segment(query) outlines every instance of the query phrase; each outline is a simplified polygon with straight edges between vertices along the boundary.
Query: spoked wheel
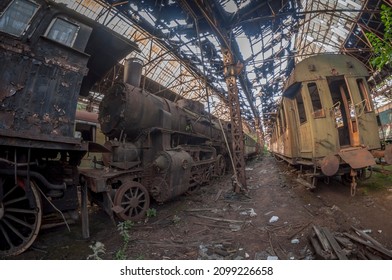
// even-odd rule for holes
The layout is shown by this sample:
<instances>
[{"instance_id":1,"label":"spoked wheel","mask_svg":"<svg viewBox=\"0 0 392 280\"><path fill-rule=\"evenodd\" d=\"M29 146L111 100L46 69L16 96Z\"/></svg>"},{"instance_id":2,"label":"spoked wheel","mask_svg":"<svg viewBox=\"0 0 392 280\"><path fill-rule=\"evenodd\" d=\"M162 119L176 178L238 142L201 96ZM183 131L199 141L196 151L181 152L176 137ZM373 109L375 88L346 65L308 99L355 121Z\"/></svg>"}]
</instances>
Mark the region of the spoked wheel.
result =
<instances>
[{"instance_id":1,"label":"spoked wheel","mask_svg":"<svg viewBox=\"0 0 392 280\"><path fill-rule=\"evenodd\" d=\"M226 162L224 157L222 156L224 155L219 155L217 156L216 165L216 169L215 174L220 177L224 175L226 171Z\"/></svg>"},{"instance_id":2,"label":"spoked wheel","mask_svg":"<svg viewBox=\"0 0 392 280\"><path fill-rule=\"evenodd\" d=\"M134 181L123 183L117 191L114 198L114 203L115 207L120 207L121 210L116 213L119 218L126 220L137 221L145 217L150 204L150 199L149 194L147 190L143 185L139 183Z\"/></svg>"},{"instance_id":3,"label":"spoked wheel","mask_svg":"<svg viewBox=\"0 0 392 280\"><path fill-rule=\"evenodd\" d=\"M29 190L27 187L24 180L18 179L16 186L14 177L6 177L4 178L0 178L0 191L3 190L2 197L0 204L0 257L12 256L20 254L29 248L35 240L39 232L42 220L42 209L40 195L36 185L31 180Z\"/></svg>"}]
</instances>

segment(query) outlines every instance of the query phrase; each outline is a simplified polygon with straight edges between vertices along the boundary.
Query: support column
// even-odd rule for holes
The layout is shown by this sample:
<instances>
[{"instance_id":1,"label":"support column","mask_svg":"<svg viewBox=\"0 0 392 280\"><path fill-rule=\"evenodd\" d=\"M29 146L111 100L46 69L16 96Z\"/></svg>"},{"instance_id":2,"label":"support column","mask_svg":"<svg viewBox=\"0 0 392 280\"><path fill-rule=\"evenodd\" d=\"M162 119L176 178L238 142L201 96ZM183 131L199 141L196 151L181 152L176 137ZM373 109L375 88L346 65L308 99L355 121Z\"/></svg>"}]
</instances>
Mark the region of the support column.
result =
<instances>
[{"instance_id":1,"label":"support column","mask_svg":"<svg viewBox=\"0 0 392 280\"><path fill-rule=\"evenodd\" d=\"M233 188L236 193L247 190L246 183L244 151L244 146L241 114L238 94L237 77L243 66L234 63L232 54L228 49L222 48L224 67L224 73L225 79L228 89L229 108L231 120L232 151L234 174Z\"/></svg>"},{"instance_id":2,"label":"support column","mask_svg":"<svg viewBox=\"0 0 392 280\"><path fill-rule=\"evenodd\" d=\"M258 154L263 153L264 149L264 135L262 130L261 121L259 117L255 117L255 127L257 139L257 144L260 145L256 148L258 149L257 152Z\"/></svg>"}]
</instances>

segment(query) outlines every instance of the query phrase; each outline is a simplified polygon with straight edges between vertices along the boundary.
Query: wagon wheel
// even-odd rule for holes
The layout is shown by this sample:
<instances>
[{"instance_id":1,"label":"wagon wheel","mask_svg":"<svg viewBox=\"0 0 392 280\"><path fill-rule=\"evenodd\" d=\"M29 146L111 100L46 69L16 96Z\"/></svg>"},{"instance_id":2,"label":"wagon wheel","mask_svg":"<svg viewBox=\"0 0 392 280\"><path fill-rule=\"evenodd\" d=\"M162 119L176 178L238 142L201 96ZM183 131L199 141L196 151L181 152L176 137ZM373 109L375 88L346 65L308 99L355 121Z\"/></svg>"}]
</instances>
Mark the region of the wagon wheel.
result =
<instances>
[{"instance_id":1,"label":"wagon wheel","mask_svg":"<svg viewBox=\"0 0 392 280\"><path fill-rule=\"evenodd\" d=\"M121 185L117 191L114 198L114 206L118 207L122 210L116 212L117 216L122 219L125 220L137 221L145 217L146 213L149 208L150 203L150 199L149 194L146 188L141 184L132 180Z\"/></svg>"},{"instance_id":2,"label":"wagon wheel","mask_svg":"<svg viewBox=\"0 0 392 280\"><path fill-rule=\"evenodd\" d=\"M373 171L371 166L367 167L369 168L363 168L358 171L359 175L358 174L358 179L362 181L369 179L372 175Z\"/></svg>"},{"instance_id":3,"label":"wagon wheel","mask_svg":"<svg viewBox=\"0 0 392 280\"><path fill-rule=\"evenodd\" d=\"M218 155L216 161L215 174L220 177L224 175L226 171L226 163L225 159L223 155Z\"/></svg>"},{"instance_id":4,"label":"wagon wheel","mask_svg":"<svg viewBox=\"0 0 392 280\"><path fill-rule=\"evenodd\" d=\"M39 188L30 180L30 187L28 190L25 183L26 181L20 178L18 178L16 186L13 177L4 177L0 179L0 191L3 191L2 195L0 194L1 199L0 204L0 257L17 255L23 252L29 248L38 236L42 220L42 208L40 194L37 188Z\"/></svg>"}]
</instances>

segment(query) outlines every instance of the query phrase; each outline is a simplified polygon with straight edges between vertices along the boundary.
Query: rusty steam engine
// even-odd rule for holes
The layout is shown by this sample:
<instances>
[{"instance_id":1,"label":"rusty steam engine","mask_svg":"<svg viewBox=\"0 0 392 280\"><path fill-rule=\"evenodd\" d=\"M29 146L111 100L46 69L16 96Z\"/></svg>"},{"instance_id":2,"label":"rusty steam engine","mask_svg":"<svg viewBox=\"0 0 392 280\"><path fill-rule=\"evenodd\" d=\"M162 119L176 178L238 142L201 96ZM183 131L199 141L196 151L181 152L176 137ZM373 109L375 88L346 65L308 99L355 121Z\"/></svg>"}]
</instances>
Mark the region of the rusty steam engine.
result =
<instances>
[{"instance_id":1,"label":"rusty steam engine","mask_svg":"<svg viewBox=\"0 0 392 280\"><path fill-rule=\"evenodd\" d=\"M75 115L79 95L87 95L92 85L122 58L137 48L136 44L117 36L109 29L61 5L45 0L8 0L0 2L0 234L0 257L20 254L28 248L38 236L41 226L48 220L43 218L60 212L66 221L78 219L79 202L78 197L79 176L78 166L84 155L90 150L89 145L74 137Z\"/></svg>"},{"instance_id":2,"label":"rusty steam engine","mask_svg":"<svg viewBox=\"0 0 392 280\"><path fill-rule=\"evenodd\" d=\"M220 125L218 120L206 113L200 103L184 100L174 103L151 94L139 88L141 68L125 68L131 79L114 85L101 103L99 118L102 130L108 140L104 146L94 143L88 143L74 137L76 108L79 96L88 96L93 85L98 81L124 57L139 49L135 43L120 36L106 27L61 5L48 0L6 0L0 3L0 258L20 254L30 247L37 237L46 216L52 216L56 213L66 221L77 220L81 209L83 236L88 237L87 193L91 202L97 202L112 216L116 215L125 220L138 220L144 216L150 205L150 197L159 202L163 202L190 190L198 185L208 183L212 177L224 175L226 169L229 149L222 131L231 129L227 123ZM88 152L105 152L100 169L80 169L80 162ZM130 60L128 64L137 66L136 61ZM255 144L247 151L255 150Z\"/></svg>"},{"instance_id":3,"label":"rusty steam engine","mask_svg":"<svg viewBox=\"0 0 392 280\"><path fill-rule=\"evenodd\" d=\"M107 93L100 104L99 113L99 119L101 130L109 140L104 144L111 152L103 155L103 162L106 172L98 169L81 170L83 180L87 185L90 191L90 197L104 208L109 215L115 214L125 220L137 220L143 218L150 205L150 197L159 202L164 202L189 191L199 185L206 184L214 177L222 176L225 172L228 165L229 153L225 139L230 143L229 133L230 125L226 122L221 121L204 111L204 107L201 103L189 100L181 99L175 103L147 92L139 87L142 63L136 59L129 59L126 64L124 72L124 81L116 83Z\"/></svg>"}]
</instances>

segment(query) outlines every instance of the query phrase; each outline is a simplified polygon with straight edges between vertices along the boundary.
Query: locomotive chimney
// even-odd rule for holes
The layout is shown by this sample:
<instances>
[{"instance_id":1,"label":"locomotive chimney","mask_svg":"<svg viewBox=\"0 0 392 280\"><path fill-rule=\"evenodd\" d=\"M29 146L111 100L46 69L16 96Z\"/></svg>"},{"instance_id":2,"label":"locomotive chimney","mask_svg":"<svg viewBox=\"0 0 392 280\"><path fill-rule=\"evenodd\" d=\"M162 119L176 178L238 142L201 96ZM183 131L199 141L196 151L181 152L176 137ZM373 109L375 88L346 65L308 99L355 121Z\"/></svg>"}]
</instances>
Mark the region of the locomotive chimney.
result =
<instances>
[{"instance_id":1,"label":"locomotive chimney","mask_svg":"<svg viewBox=\"0 0 392 280\"><path fill-rule=\"evenodd\" d=\"M126 58L124 64L124 73L123 82L131 85L136 87L140 87L141 77L142 72L143 62L141 59L135 58Z\"/></svg>"}]
</instances>

